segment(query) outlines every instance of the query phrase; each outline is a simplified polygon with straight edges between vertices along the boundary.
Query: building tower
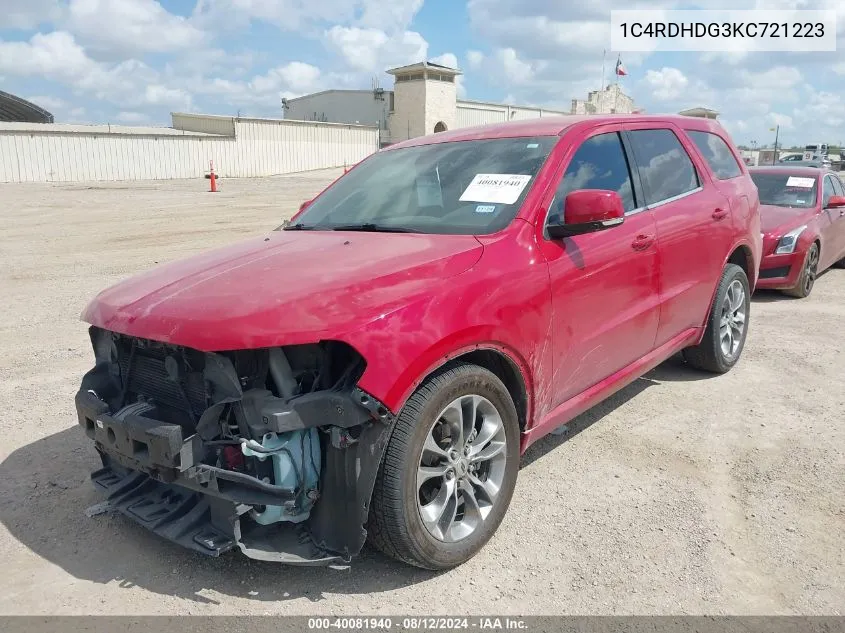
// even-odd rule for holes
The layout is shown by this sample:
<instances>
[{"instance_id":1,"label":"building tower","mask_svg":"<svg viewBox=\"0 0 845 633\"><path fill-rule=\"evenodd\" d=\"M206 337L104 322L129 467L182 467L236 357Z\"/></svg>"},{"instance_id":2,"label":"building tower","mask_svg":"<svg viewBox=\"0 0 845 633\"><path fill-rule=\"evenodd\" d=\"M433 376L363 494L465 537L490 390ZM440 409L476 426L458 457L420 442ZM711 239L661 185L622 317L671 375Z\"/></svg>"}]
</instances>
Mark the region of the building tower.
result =
<instances>
[{"instance_id":1,"label":"building tower","mask_svg":"<svg viewBox=\"0 0 845 633\"><path fill-rule=\"evenodd\" d=\"M396 78L391 101L389 124L390 142L397 142L412 138L452 129L456 126L457 106L456 77L462 74L459 70L428 62L423 62L386 71Z\"/></svg>"}]
</instances>

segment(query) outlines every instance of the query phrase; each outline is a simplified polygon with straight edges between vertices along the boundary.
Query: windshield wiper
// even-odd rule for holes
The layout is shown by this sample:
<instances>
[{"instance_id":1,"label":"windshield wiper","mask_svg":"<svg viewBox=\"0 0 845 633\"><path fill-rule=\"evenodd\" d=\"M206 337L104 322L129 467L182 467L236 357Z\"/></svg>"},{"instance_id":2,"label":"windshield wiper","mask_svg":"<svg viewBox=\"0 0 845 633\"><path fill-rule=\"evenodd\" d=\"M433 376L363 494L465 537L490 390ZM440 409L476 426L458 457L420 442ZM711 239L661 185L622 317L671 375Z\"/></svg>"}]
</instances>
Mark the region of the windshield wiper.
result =
<instances>
[{"instance_id":1,"label":"windshield wiper","mask_svg":"<svg viewBox=\"0 0 845 633\"><path fill-rule=\"evenodd\" d=\"M341 231L381 232L404 233L416 233L417 231L405 228L378 224L374 223L362 223L358 224L351 224L331 226L332 230Z\"/></svg>"},{"instance_id":2,"label":"windshield wiper","mask_svg":"<svg viewBox=\"0 0 845 633\"><path fill-rule=\"evenodd\" d=\"M298 223L285 225L282 230L288 231L301 230L313 230L319 228L314 225L306 225L300 222Z\"/></svg>"}]
</instances>

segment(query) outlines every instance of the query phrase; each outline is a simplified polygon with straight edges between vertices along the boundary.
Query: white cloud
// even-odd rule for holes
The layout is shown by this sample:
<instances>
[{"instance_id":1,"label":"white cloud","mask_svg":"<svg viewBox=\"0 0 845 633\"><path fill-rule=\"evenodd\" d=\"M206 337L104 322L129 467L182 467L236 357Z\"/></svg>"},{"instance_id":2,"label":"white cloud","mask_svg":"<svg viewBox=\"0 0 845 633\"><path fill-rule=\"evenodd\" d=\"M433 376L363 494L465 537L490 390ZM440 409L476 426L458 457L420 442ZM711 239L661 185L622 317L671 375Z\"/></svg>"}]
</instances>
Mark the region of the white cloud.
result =
<instances>
[{"instance_id":1,"label":"white cloud","mask_svg":"<svg viewBox=\"0 0 845 633\"><path fill-rule=\"evenodd\" d=\"M76 42L71 34L60 31L55 31L47 34L37 33L27 42L8 42L0 41L0 69L12 75L37 75L52 79L59 79L66 77L73 79L86 76L98 69L96 64Z\"/></svg>"},{"instance_id":2,"label":"white cloud","mask_svg":"<svg viewBox=\"0 0 845 633\"><path fill-rule=\"evenodd\" d=\"M171 14L155 0L71 0L63 27L84 42L99 50L132 54L140 52L168 52L206 46L210 37L184 17Z\"/></svg>"},{"instance_id":3,"label":"white cloud","mask_svg":"<svg viewBox=\"0 0 845 633\"><path fill-rule=\"evenodd\" d=\"M366 0L359 3L361 7L361 17L357 22L362 26L372 28L382 29L388 32L395 30L405 30L416 14L423 7L423 0Z\"/></svg>"},{"instance_id":4,"label":"white cloud","mask_svg":"<svg viewBox=\"0 0 845 633\"><path fill-rule=\"evenodd\" d=\"M312 65L300 62L292 62L286 65L270 69L266 74L254 77L248 86L258 94L279 93L285 93L292 96L297 96L321 90L325 85L320 69Z\"/></svg>"},{"instance_id":5,"label":"white cloud","mask_svg":"<svg viewBox=\"0 0 845 633\"><path fill-rule=\"evenodd\" d=\"M143 113L130 111L120 111L116 117L119 122L130 124L135 124L144 123L149 121L149 116Z\"/></svg>"},{"instance_id":6,"label":"white cloud","mask_svg":"<svg viewBox=\"0 0 845 633\"><path fill-rule=\"evenodd\" d=\"M63 7L58 0L3 0L0 10L0 29L21 29L25 30L37 28L41 24L54 22L61 18L63 11Z\"/></svg>"},{"instance_id":7,"label":"white cloud","mask_svg":"<svg viewBox=\"0 0 845 633\"><path fill-rule=\"evenodd\" d=\"M379 73L391 66L399 66L423 60L427 57L428 45L426 41L419 33L407 31L391 36L378 29L364 29L356 27L345 27L336 25L324 33L329 47L341 55L349 67L360 72Z\"/></svg>"},{"instance_id":8,"label":"white cloud","mask_svg":"<svg viewBox=\"0 0 845 633\"><path fill-rule=\"evenodd\" d=\"M27 42L10 42L0 41L0 71L15 76L35 76L55 81L72 89L75 93L121 105L157 105L179 107L189 107L190 101L188 93L180 88L167 88L159 84L161 78L158 72L138 60L131 59L115 64L108 64L91 59L70 33L55 31L47 34L37 33Z\"/></svg>"},{"instance_id":9,"label":"white cloud","mask_svg":"<svg viewBox=\"0 0 845 633\"><path fill-rule=\"evenodd\" d=\"M198 0L193 17L208 28L218 28L232 23L242 26L252 20L262 20L288 31L301 31L315 25L343 24L392 32L404 30L410 23L423 4L423 0L392 0L388 2L376 0Z\"/></svg>"},{"instance_id":10,"label":"white cloud","mask_svg":"<svg viewBox=\"0 0 845 633\"><path fill-rule=\"evenodd\" d=\"M660 101L668 101L675 100L683 95L689 84L688 78L679 69L668 67L664 67L659 70L647 70L644 81L650 90L653 97Z\"/></svg>"},{"instance_id":11,"label":"white cloud","mask_svg":"<svg viewBox=\"0 0 845 633\"><path fill-rule=\"evenodd\" d=\"M475 50L469 50L466 55L468 64L471 69L476 69L480 68L484 61L485 57L483 53L479 51Z\"/></svg>"},{"instance_id":12,"label":"white cloud","mask_svg":"<svg viewBox=\"0 0 845 633\"><path fill-rule=\"evenodd\" d=\"M192 97L186 90L179 88L174 88L159 84L148 84L144 90L144 103L152 105L161 105L173 107L179 110L192 110Z\"/></svg>"},{"instance_id":13,"label":"white cloud","mask_svg":"<svg viewBox=\"0 0 845 633\"><path fill-rule=\"evenodd\" d=\"M773 126L778 126L784 129L784 130L788 130L793 127L793 120L791 116L774 112L770 112L767 118L768 122Z\"/></svg>"},{"instance_id":14,"label":"white cloud","mask_svg":"<svg viewBox=\"0 0 845 633\"><path fill-rule=\"evenodd\" d=\"M27 100L49 111L56 110L66 107L66 102L60 98L52 96L34 96L32 97L28 97Z\"/></svg>"},{"instance_id":15,"label":"white cloud","mask_svg":"<svg viewBox=\"0 0 845 633\"><path fill-rule=\"evenodd\" d=\"M793 114L802 126L812 126L819 131L822 137L829 138L835 143L839 143L844 135L843 130L845 126L845 108L843 108L843 93L836 94L826 91L818 91L807 95L801 106L797 107Z\"/></svg>"}]
</instances>

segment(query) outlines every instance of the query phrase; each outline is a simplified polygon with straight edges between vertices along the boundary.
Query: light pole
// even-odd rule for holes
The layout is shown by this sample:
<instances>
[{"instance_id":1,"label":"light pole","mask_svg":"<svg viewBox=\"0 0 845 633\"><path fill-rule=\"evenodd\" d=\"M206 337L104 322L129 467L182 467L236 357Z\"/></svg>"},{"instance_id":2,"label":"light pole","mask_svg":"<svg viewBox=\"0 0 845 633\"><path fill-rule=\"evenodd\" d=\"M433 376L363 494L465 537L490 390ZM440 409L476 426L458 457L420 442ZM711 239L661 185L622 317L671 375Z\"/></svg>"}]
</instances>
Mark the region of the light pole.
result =
<instances>
[{"instance_id":1,"label":"light pole","mask_svg":"<svg viewBox=\"0 0 845 633\"><path fill-rule=\"evenodd\" d=\"M777 125L776 128L770 128L770 131L775 131L776 133L773 155L772 160L772 165L774 165L776 160L778 144L779 132L779 125Z\"/></svg>"}]
</instances>

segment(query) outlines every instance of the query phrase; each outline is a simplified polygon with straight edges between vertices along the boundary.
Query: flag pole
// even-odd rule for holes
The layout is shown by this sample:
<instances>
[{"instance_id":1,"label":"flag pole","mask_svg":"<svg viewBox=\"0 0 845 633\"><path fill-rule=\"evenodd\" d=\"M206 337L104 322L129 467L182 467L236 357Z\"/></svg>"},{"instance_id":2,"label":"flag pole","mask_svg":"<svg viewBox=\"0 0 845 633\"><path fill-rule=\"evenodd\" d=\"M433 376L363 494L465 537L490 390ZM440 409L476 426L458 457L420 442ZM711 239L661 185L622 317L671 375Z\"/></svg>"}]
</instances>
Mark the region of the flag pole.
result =
<instances>
[{"instance_id":1,"label":"flag pole","mask_svg":"<svg viewBox=\"0 0 845 633\"><path fill-rule=\"evenodd\" d=\"M619 66L621 62L621 54L619 54L617 59L617 63L615 71L616 79L616 88L614 96L614 105L613 112L615 115L618 105L619 83Z\"/></svg>"},{"instance_id":2,"label":"flag pole","mask_svg":"<svg viewBox=\"0 0 845 633\"><path fill-rule=\"evenodd\" d=\"M601 91L603 91L605 86L605 69L606 53L606 49L604 49L603 52L602 64L601 85Z\"/></svg>"}]
</instances>

